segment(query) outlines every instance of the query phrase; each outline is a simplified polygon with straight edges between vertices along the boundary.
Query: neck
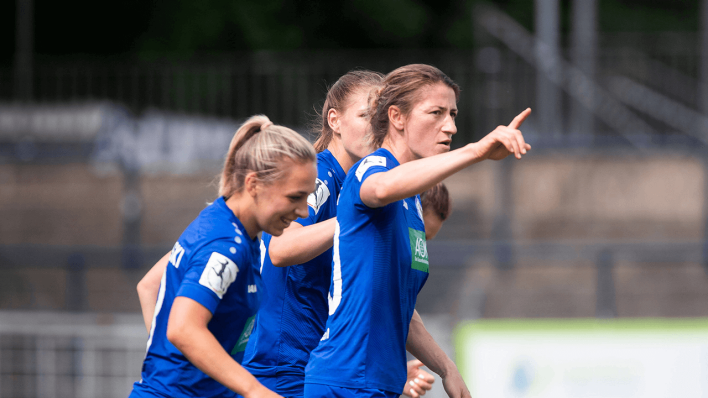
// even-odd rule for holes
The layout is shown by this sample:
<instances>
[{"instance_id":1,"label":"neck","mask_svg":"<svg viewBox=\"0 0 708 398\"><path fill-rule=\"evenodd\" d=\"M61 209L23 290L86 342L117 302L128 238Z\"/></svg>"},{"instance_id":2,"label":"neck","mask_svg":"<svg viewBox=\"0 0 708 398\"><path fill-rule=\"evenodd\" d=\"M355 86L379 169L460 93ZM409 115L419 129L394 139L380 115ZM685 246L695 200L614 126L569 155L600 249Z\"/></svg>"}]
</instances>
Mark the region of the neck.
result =
<instances>
[{"instance_id":1,"label":"neck","mask_svg":"<svg viewBox=\"0 0 708 398\"><path fill-rule=\"evenodd\" d=\"M254 214L254 206L255 204L252 197L244 192L234 194L225 201L227 206L239 220L246 230L246 232L253 241L260 230Z\"/></svg>"},{"instance_id":2,"label":"neck","mask_svg":"<svg viewBox=\"0 0 708 398\"><path fill-rule=\"evenodd\" d=\"M346 175L353 164L360 160L360 158L356 156L345 150L344 146L342 144L340 139L335 135L330 142L327 148L333 155Z\"/></svg>"},{"instance_id":3,"label":"neck","mask_svg":"<svg viewBox=\"0 0 708 398\"><path fill-rule=\"evenodd\" d=\"M418 159L411 151L402 131L397 130L390 128L388 133L384 140L381 147L388 150L396 159L401 164L414 160Z\"/></svg>"}]
</instances>

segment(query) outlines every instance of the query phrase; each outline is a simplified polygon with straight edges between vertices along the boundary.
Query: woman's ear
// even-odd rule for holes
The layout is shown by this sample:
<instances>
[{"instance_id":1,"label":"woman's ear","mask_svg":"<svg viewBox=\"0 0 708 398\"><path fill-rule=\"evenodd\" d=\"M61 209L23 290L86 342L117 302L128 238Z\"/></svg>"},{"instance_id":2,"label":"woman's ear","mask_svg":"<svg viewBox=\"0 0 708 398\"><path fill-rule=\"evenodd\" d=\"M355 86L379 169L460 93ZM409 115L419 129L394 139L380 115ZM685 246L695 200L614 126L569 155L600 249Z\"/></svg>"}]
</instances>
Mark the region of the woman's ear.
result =
<instances>
[{"instance_id":1,"label":"woman's ear","mask_svg":"<svg viewBox=\"0 0 708 398\"><path fill-rule=\"evenodd\" d=\"M330 108L327 114L327 121L330 128L330 129L336 133L339 133L339 115L336 109L332 108Z\"/></svg>"},{"instance_id":2,"label":"woman's ear","mask_svg":"<svg viewBox=\"0 0 708 398\"><path fill-rule=\"evenodd\" d=\"M388 109L388 115L390 123L395 129L400 131L404 129L404 125L405 117L397 106L391 105Z\"/></svg>"},{"instance_id":3,"label":"woman's ear","mask_svg":"<svg viewBox=\"0 0 708 398\"><path fill-rule=\"evenodd\" d=\"M255 172L251 172L245 175L244 182L244 191L248 193L250 196L255 198L257 196L259 188L259 182L257 178L257 174Z\"/></svg>"}]
</instances>

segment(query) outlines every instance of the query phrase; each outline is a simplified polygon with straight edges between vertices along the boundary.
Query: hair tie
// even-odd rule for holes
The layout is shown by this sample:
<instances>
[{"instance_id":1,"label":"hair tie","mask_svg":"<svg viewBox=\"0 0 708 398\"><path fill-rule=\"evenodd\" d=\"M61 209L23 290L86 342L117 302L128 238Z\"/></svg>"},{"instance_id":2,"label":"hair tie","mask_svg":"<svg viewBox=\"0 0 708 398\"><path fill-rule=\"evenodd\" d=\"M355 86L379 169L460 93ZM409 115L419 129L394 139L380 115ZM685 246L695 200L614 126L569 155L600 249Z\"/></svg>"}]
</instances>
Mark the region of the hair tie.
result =
<instances>
[{"instance_id":1,"label":"hair tie","mask_svg":"<svg viewBox=\"0 0 708 398\"><path fill-rule=\"evenodd\" d=\"M260 131L264 131L267 128L273 125L274 124L270 121L266 121L268 122L263 123L260 128Z\"/></svg>"}]
</instances>

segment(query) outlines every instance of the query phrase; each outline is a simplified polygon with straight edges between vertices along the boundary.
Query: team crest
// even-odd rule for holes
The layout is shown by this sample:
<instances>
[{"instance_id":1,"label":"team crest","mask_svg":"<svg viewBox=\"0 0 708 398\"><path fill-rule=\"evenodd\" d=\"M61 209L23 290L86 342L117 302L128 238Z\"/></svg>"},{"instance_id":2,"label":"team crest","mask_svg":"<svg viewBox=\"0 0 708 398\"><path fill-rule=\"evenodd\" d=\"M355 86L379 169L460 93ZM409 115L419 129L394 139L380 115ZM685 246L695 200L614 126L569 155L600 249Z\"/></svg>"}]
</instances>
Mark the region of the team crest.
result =
<instances>
[{"instance_id":1,"label":"team crest","mask_svg":"<svg viewBox=\"0 0 708 398\"><path fill-rule=\"evenodd\" d=\"M229 258L217 252L213 252L200 278L199 283L213 291L221 300L226 292L231 283L235 281L238 271L239 271L237 265Z\"/></svg>"},{"instance_id":2,"label":"team crest","mask_svg":"<svg viewBox=\"0 0 708 398\"><path fill-rule=\"evenodd\" d=\"M324 205L330 196L330 192L327 186L323 181L318 178L316 181L316 185L315 189L308 197L307 203L315 212L316 215L323 204Z\"/></svg>"}]
</instances>

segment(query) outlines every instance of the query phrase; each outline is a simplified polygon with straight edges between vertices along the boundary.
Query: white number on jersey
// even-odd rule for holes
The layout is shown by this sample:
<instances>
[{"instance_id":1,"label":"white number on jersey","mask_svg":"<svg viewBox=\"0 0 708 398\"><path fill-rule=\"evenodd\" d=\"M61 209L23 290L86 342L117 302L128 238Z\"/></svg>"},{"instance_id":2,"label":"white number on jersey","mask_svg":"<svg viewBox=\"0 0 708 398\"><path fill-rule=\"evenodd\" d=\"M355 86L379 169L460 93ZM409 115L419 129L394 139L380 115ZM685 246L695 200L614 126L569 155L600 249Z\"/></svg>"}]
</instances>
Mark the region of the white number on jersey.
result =
<instances>
[{"instance_id":1,"label":"white number on jersey","mask_svg":"<svg viewBox=\"0 0 708 398\"><path fill-rule=\"evenodd\" d=\"M146 349L146 355L151 345L153 338L154 333L156 326L156 319L160 311L163 304L165 294L166 284L166 280L167 270L164 271L162 276L156 304L151 324L151 328L148 339Z\"/></svg>"},{"instance_id":2,"label":"white number on jersey","mask_svg":"<svg viewBox=\"0 0 708 398\"><path fill-rule=\"evenodd\" d=\"M341 263L339 249L340 226L337 220L335 230L333 250L333 271L332 275L333 279L332 288L332 293L328 293L329 315L333 315L341 302L342 296L342 282Z\"/></svg>"},{"instance_id":3,"label":"white number on jersey","mask_svg":"<svg viewBox=\"0 0 708 398\"><path fill-rule=\"evenodd\" d=\"M260 242L260 263L261 261L260 273L262 274L265 257L266 253L266 248L263 239L261 239Z\"/></svg>"}]
</instances>

